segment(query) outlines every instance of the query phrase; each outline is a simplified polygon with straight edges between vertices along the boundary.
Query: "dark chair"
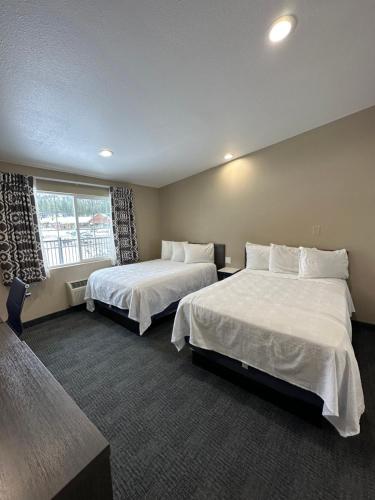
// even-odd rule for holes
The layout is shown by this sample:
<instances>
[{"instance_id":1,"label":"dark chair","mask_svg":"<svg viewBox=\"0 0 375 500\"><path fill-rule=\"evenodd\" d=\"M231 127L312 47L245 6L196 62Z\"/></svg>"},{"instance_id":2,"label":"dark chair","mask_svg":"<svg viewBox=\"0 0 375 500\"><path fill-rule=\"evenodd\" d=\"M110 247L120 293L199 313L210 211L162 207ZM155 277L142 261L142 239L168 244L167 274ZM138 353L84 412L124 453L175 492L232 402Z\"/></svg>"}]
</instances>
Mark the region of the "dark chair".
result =
<instances>
[{"instance_id":1,"label":"dark chair","mask_svg":"<svg viewBox=\"0 0 375 500\"><path fill-rule=\"evenodd\" d=\"M25 298L31 294L27 292L29 285L26 285L23 281L15 277L10 287L8 298L6 304L8 315L7 323L14 332L19 336L23 333L23 327L21 319L21 315Z\"/></svg>"}]
</instances>

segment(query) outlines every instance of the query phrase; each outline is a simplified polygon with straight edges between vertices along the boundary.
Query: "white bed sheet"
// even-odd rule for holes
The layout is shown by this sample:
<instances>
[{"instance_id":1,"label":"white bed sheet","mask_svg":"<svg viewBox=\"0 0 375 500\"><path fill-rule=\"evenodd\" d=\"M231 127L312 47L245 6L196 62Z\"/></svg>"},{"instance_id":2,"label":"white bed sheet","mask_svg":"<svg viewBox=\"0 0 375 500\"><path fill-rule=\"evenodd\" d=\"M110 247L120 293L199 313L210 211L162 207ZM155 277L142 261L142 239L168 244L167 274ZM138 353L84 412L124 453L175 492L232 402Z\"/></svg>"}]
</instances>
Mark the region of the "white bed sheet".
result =
<instances>
[{"instance_id":1,"label":"white bed sheet","mask_svg":"<svg viewBox=\"0 0 375 500\"><path fill-rule=\"evenodd\" d=\"M173 327L172 340L179 351L185 344L184 337L189 335L191 344L201 348L215 351L317 394L323 399L323 414L343 437L360 433L360 417L364 410L364 400L359 370L351 342L351 313L355 311L346 281L337 279L300 279L295 275L289 275L259 271L244 270L229 278L186 297L180 302Z\"/></svg>"},{"instance_id":2,"label":"white bed sheet","mask_svg":"<svg viewBox=\"0 0 375 500\"><path fill-rule=\"evenodd\" d=\"M98 300L125 310L129 310L128 315L130 319L139 322L141 336L150 325L153 315L161 312L172 303L191 293L217 281L217 275L216 266L211 263L203 263L187 264L166 260L158 259L139 263L100 269L90 275L86 289L85 298L87 302L87 310L94 311L94 300Z\"/></svg>"}]
</instances>

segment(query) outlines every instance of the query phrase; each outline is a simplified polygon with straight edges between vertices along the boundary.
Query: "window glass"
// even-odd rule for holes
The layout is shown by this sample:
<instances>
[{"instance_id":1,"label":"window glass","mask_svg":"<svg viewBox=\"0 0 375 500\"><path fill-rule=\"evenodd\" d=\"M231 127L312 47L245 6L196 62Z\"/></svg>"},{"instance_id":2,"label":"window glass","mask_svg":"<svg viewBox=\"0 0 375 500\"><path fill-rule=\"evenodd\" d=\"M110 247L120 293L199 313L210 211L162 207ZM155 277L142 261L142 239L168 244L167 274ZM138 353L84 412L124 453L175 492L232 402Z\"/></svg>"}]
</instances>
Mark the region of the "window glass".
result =
<instances>
[{"instance_id":1,"label":"window glass","mask_svg":"<svg viewBox=\"0 0 375 500\"><path fill-rule=\"evenodd\" d=\"M74 195L37 191L36 195L38 210L38 216L42 247L47 266L52 267L75 263L92 259L109 258L113 255L113 239L111 229L111 214L109 197L86 197Z\"/></svg>"},{"instance_id":2,"label":"window glass","mask_svg":"<svg viewBox=\"0 0 375 500\"><path fill-rule=\"evenodd\" d=\"M112 248L113 244L111 230L111 225L110 204L108 198L89 198L77 197L76 202L78 221L79 236L83 260L104 257L108 256L112 254Z\"/></svg>"}]
</instances>

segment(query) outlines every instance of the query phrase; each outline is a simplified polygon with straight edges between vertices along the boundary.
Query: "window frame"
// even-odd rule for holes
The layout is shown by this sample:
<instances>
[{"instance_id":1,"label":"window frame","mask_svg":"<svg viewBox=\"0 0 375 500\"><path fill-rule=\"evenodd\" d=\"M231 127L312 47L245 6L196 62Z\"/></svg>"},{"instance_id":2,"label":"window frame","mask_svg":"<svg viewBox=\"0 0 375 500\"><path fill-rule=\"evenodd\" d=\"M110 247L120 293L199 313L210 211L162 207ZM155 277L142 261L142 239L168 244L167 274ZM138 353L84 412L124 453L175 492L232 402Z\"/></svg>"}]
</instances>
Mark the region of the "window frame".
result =
<instances>
[{"instance_id":1,"label":"window frame","mask_svg":"<svg viewBox=\"0 0 375 500\"><path fill-rule=\"evenodd\" d=\"M113 246L113 254L106 257L96 257L88 259L82 259L81 239L80 238L79 224L77 212L77 198L90 199L99 199L108 198L111 206L110 193L108 196L92 195L87 194L83 195L75 193L54 191L49 191L35 188L34 191L36 207L41 246L43 247L42 232L40 224L38 197L37 194L40 193L65 196L64 195L73 197L74 216L76 221L77 241L79 258L79 261L75 262L50 266L46 263L47 267L52 270L55 269L70 267L87 263L102 262L108 260L113 261L115 249L113 232L112 215L110 212L110 233L111 243Z\"/></svg>"}]
</instances>

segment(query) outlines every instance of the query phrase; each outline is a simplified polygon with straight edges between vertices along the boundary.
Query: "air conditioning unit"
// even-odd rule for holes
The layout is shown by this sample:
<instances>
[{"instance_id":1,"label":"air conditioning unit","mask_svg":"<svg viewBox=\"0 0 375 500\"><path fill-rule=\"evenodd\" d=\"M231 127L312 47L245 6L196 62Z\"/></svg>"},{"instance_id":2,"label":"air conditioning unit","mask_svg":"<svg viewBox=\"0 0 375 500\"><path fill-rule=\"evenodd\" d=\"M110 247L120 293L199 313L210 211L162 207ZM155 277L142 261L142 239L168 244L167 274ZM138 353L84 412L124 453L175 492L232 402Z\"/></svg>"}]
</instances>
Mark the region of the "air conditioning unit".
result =
<instances>
[{"instance_id":1,"label":"air conditioning unit","mask_svg":"<svg viewBox=\"0 0 375 500\"><path fill-rule=\"evenodd\" d=\"M83 280L66 282L67 291L68 295L68 302L70 306L75 306L85 303L84 299L87 282L87 278Z\"/></svg>"}]
</instances>

